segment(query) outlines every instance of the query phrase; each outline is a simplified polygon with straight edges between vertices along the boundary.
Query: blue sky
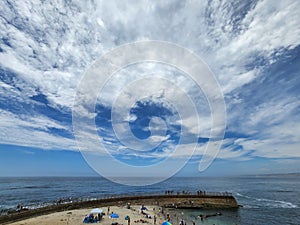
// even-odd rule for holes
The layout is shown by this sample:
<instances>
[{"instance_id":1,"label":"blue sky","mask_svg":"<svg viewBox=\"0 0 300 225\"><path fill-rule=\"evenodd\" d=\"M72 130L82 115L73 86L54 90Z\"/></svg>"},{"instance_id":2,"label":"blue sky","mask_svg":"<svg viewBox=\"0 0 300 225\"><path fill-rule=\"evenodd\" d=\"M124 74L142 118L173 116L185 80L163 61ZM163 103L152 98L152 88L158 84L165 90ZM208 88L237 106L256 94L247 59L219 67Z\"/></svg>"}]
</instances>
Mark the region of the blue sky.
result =
<instances>
[{"instance_id":1,"label":"blue sky","mask_svg":"<svg viewBox=\"0 0 300 225\"><path fill-rule=\"evenodd\" d=\"M0 1L0 176L76 176L97 175L88 163L89 159L82 152L89 154L101 165L110 166L108 153L120 162L136 167L156 165L170 157L174 164L191 156L195 142L198 146L191 158L177 175L188 176L208 175L217 176L248 174L300 172L300 122L300 73L300 1L167 1L162 2L142 1L135 3L124 1L56 1L52 4L36 0L31 2L17 1ZM78 87L88 68L104 54L121 45L137 41L156 40L170 42L188 49L199 56L208 66L218 82L224 97L226 108L226 126L223 144L216 158L206 171L199 173L198 167L213 128L210 106L206 95L188 75L170 66L152 62L131 65L113 75L102 90L89 89L90 94L97 93L98 98L93 108L84 108L83 112L95 121L97 135L89 131L88 126L84 128L85 135L92 141L85 149L78 149L73 132L72 110ZM121 110L115 115L129 128L118 136L114 128L113 109ZM199 124L195 123L197 118L191 114L183 95L189 95L199 114ZM113 176L130 176L117 167L111 167ZM129 147L133 136L141 141L134 150ZM186 131L188 138L178 141L182 131ZM140 98L132 104L132 95L140 93ZM96 151L100 142L108 152ZM164 80L152 81L158 73ZM181 152L173 153L180 144ZM156 133L151 133L150 121ZM160 175L161 171L156 169L155 174ZM179 114L186 110L185 117ZM119 103L113 106L117 98Z\"/></svg>"}]
</instances>

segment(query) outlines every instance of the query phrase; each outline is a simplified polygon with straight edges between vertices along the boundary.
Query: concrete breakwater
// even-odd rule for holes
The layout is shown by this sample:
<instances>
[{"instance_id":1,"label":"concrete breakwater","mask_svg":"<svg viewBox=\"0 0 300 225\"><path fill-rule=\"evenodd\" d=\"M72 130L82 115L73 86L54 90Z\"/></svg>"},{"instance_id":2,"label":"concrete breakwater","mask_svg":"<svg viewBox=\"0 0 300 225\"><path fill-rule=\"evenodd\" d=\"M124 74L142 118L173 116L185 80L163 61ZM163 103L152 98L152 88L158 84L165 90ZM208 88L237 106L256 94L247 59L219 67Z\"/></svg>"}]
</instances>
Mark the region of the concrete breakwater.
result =
<instances>
[{"instance_id":1,"label":"concrete breakwater","mask_svg":"<svg viewBox=\"0 0 300 225\"><path fill-rule=\"evenodd\" d=\"M225 193L198 192L194 193L186 192L179 192L175 193L171 192L167 192L165 193L154 193L127 195L109 195L98 199L82 201L76 201L59 203L50 206L28 210L26 209L18 211L4 215L0 217L0 224L4 224L29 218L52 213L57 212L78 209L98 207L103 207L111 205L116 205L120 206L124 205L129 202L131 204L157 205L164 208L179 208L177 209L188 208L200 209L203 208L238 208L238 204L234 197L229 193L225 192Z\"/></svg>"}]
</instances>

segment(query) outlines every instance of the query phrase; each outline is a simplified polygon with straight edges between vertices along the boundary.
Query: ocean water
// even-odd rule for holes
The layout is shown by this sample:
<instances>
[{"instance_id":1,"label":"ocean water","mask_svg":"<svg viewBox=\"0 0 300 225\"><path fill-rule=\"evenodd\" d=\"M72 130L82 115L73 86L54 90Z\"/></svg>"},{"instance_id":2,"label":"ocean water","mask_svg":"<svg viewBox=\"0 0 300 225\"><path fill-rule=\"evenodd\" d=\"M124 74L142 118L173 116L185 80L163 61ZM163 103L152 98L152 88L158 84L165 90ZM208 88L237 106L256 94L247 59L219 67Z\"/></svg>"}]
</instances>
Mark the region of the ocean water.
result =
<instances>
[{"instance_id":1,"label":"ocean water","mask_svg":"<svg viewBox=\"0 0 300 225\"><path fill-rule=\"evenodd\" d=\"M181 190L192 191L203 190L213 192L220 192L227 191L233 193L239 204L244 206L236 210L184 210L172 211L171 215L176 214L187 222L187 225L192 225L192 221L195 221L196 225L217 224L221 225L234 224L251 224L255 225L268 224L287 224L300 225L300 175L274 175L272 176L256 176L234 177L212 178L171 178L161 183L149 186L141 187L126 186L113 183L103 178L83 177L48 177L14 178L0 178L0 213L5 213L10 209L15 209L18 204L32 208L53 204L59 199L63 199L63 201L73 201L97 198L108 195L128 193L137 194L142 193L163 192L166 190L183 191ZM198 216L201 215L209 215L219 212L223 215L206 218L202 221ZM177 224L176 219L173 219L173 224Z\"/></svg>"}]
</instances>

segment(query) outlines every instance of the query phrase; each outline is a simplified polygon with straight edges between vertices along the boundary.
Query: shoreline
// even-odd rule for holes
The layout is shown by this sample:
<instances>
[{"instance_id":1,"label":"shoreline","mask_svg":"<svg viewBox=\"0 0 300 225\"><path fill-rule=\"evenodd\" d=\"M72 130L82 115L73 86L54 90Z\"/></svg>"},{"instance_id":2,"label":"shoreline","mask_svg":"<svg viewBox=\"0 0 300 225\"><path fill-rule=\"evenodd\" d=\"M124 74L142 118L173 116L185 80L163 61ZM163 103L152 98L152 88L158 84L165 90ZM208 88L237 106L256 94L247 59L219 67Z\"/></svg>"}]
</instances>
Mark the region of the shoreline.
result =
<instances>
[{"instance_id":1,"label":"shoreline","mask_svg":"<svg viewBox=\"0 0 300 225\"><path fill-rule=\"evenodd\" d=\"M87 209L91 208L113 206L123 206L126 202L130 202L133 205L154 205L159 207L168 208L188 209L192 208L196 209L223 208L238 208L239 206L237 202L233 196L229 193L206 193L198 192L195 194L187 192L181 193L171 193L159 194L131 195L109 196L105 198L93 200L78 202L65 203L34 209L11 213L11 214L0 216L0 224L7 224L32 218L45 215L73 210Z\"/></svg>"}]
</instances>

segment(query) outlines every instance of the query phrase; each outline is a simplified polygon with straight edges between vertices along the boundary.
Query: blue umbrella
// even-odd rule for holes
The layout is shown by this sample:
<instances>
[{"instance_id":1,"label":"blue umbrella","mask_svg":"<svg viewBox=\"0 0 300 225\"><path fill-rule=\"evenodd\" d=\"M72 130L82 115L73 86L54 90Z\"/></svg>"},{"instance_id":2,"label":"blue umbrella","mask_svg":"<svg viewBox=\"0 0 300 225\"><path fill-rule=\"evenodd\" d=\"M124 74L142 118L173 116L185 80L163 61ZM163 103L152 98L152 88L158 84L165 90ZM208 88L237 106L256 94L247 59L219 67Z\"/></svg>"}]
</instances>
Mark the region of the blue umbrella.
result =
<instances>
[{"instance_id":1,"label":"blue umbrella","mask_svg":"<svg viewBox=\"0 0 300 225\"><path fill-rule=\"evenodd\" d=\"M166 221L165 221L160 225L172 225L170 222Z\"/></svg>"},{"instance_id":2,"label":"blue umbrella","mask_svg":"<svg viewBox=\"0 0 300 225\"><path fill-rule=\"evenodd\" d=\"M110 218L119 218L119 215L115 213L111 213L113 214L110 214Z\"/></svg>"}]
</instances>

